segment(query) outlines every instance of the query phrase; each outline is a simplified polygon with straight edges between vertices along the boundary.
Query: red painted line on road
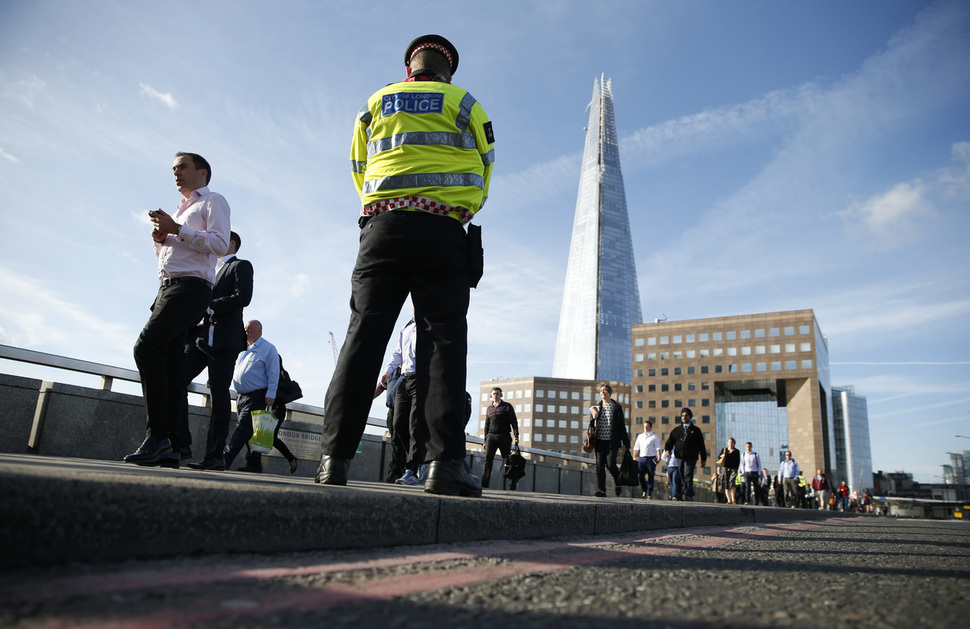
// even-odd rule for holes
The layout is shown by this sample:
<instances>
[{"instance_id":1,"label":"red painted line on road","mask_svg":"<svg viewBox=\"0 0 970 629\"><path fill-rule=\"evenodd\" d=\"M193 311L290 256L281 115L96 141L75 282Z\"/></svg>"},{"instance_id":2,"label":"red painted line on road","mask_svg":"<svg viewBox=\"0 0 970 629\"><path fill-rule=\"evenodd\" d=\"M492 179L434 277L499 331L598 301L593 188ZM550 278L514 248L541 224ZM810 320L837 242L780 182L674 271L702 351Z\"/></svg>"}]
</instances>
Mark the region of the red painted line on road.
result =
<instances>
[{"instance_id":1,"label":"red painted line on road","mask_svg":"<svg viewBox=\"0 0 970 629\"><path fill-rule=\"evenodd\" d=\"M355 583L313 587L301 590L267 592L248 597L245 601L206 602L176 610L163 610L136 618L106 618L98 620L98 625L111 629L152 629L219 619L240 618L291 610L321 611L334 606L362 604L428 591L472 585L530 574L559 572L629 557L672 554L682 550L722 546L741 539L757 539L776 536L789 531L812 529L813 525L796 524L777 526L746 526L729 529L706 529L677 534L641 535L590 542L558 542L510 543L497 546L483 546L474 552L440 552L358 562L237 570L229 575L213 571L204 575L189 575L183 570L162 574L153 581L149 572L129 573L138 577L136 589L203 584L246 579L255 580L369 570L421 563L438 563L486 556L497 557L526 553L560 551L541 560L512 560L501 564L481 566L463 566L427 574L371 578ZM126 575L114 575L87 592L81 592L80 582L69 595L62 590L57 598L103 594L107 584L134 583L125 581ZM23 626L63 627L74 626L78 619L50 618L26 622ZM676 542L680 538L687 538L678 543L612 548L659 541Z\"/></svg>"}]
</instances>

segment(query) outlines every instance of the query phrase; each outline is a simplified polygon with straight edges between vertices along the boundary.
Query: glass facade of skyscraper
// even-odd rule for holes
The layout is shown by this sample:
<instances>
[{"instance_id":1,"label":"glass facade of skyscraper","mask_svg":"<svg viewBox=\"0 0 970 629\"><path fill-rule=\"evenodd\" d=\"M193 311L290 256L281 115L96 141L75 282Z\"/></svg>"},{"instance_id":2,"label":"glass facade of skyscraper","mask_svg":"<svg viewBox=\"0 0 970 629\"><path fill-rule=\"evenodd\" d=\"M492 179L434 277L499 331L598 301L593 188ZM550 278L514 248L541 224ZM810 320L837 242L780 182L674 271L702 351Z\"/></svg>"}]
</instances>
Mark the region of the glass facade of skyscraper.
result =
<instances>
[{"instance_id":1,"label":"glass facade of skyscraper","mask_svg":"<svg viewBox=\"0 0 970 629\"><path fill-rule=\"evenodd\" d=\"M834 428L836 448L837 469L835 483L845 480L851 489L861 492L865 489L873 487L873 480L870 439L866 398L857 394L853 387L834 387L832 398L834 409Z\"/></svg>"},{"instance_id":2,"label":"glass facade of skyscraper","mask_svg":"<svg viewBox=\"0 0 970 629\"><path fill-rule=\"evenodd\" d=\"M553 367L553 377L629 382L631 377L631 326L641 321L640 300L627 207L618 149L611 82L602 77L595 81L585 145Z\"/></svg>"}]
</instances>

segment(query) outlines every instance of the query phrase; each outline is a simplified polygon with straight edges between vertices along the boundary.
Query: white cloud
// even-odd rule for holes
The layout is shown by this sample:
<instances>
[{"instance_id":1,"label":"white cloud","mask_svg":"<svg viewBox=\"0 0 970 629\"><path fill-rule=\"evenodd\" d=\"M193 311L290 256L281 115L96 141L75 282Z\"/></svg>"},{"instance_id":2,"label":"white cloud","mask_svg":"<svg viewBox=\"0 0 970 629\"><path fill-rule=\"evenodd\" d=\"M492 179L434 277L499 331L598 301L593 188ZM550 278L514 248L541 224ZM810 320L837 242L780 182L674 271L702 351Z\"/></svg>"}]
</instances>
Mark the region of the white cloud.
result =
<instances>
[{"instance_id":1,"label":"white cloud","mask_svg":"<svg viewBox=\"0 0 970 629\"><path fill-rule=\"evenodd\" d=\"M29 108L33 108L35 98L38 93L46 87L46 83L35 75L31 76L23 80L9 83L5 86L0 93L3 97L16 99L21 101Z\"/></svg>"},{"instance_id":2,"label":"white cloud","mask_svg":"<svg viewBox=\"0 0 970 629\"><path fill-rule=\"evenodd\" d=\"M146 84L140 84L141 90L141 94L160 101L171 109L177 109L179 104L171 93L163 93Z\"/></svg>"},{"instance_id":3,"label":"white cloud","mask_svg":"<svg viewBox=\"0 0 970 629\"><path fill-rule=\"evenodd\" d=\"M0 146L0 157L7 160L11 162L18 163L20 160L15 156L8 153Z\"/></svg>"},{"instance_id":4,"label":"white cloud","mask_svg":"<svg viewBox=\"0 0 970 629\"><path fill-rule=\"evenodd\" d=\"M883 193L875 195L861 202L854 203L841 214L851 229L862 229L864 237L876 238L878 244L893 246L900 245L920 232L922 222L933 215L932 203L927 199L927 189L919 178L909 183L899 183Z\"/></svg>"}]
</instances>

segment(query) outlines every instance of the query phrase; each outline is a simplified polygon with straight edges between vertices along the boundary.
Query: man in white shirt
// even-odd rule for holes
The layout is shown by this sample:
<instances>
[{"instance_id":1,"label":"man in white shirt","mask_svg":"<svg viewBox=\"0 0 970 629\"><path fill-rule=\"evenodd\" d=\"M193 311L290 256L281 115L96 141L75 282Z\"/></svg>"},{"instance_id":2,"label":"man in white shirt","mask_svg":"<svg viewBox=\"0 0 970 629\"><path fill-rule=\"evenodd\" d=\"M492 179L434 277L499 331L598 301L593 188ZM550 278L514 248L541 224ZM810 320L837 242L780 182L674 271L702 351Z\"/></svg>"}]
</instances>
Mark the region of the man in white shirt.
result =
<instances>
[{"instance_id":1,"label":"man in white shirt","mask_svg":"<svg viewBox=\"0 0 970 629\"><path fill-rule=\"evenodd\" d=\"M745 445L745 452L741 453L740 471L743 475L745 491L744 498L750 504L756 505L761 503L761 487L760 478L763 467L760 460L760 456L752 450L752 443L748 441ZM751 496L749 499L749 492Z\"/></svg>"},{"instance_id":2,"label":"man in white shirt","mask_svg":"<svg viewBox=\"0 0 970 629\"><path fill-rule=\"evenodd\" d=\"M780 464L779 473L779 479L781 480L783 489L782 493L786 507L796 508L800 500L800 490L798 484L798 480L799 468L790 451L785 451L785 460Z\"/></svg>"},{"instance_id":3,"label":"man in white shirt","mask_svg":"<svg viewBox=\"0 0 970 629\"><path fill-rule=\"evenodd\" d=\"M145 466L179 467L181 444L172 442L182 402L187 394L184 379L184 347L189 329L202 318L211 300L216 259L228 251L230 232L230 208L224 197L207 189L212 174L210 164L198 154L179 152L172 167L176 186L183 197L172 216L162 210L148 211L154 229L151 233L158 262L159 289L149 318L134 346L134 357L139 372L148 418L148 435L138 450L124 457L124 461Z\"/></svg>"},{"instance_id":4,"label":"man in white shirt","mask_svg":"<svg viewBox=\"0 0 970 629\"><path fill-rule=\"evenodd\" d=\"M638 478L642 493L642 498L651 499L654 483L655 471L661 448L659 437L652 430L652 422L645 419L643 431L637 438L634 445L633 455L638 461Z\"/></svg>"}]
</instances>

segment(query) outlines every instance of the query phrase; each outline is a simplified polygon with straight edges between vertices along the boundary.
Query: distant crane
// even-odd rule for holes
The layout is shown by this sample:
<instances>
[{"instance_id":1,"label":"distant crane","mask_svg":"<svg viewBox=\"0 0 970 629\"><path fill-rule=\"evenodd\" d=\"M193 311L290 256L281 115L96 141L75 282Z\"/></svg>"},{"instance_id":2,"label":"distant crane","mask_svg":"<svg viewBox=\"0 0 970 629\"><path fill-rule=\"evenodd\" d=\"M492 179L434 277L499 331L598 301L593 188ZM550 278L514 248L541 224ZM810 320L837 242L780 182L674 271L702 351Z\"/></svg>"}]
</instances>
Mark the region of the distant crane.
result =
<instances>
[{"instance_id":1,"label":"distant crane","mask_svg":"<svg viewBox=\"0 0 970 629\"><path fill-rule=\"evenodd\" d=\"M332 348L333 358L335 366L336 366L338 358L338 352L334 335L332 331L329 332L331 348Z\"/></svg>"}]
</instances>

